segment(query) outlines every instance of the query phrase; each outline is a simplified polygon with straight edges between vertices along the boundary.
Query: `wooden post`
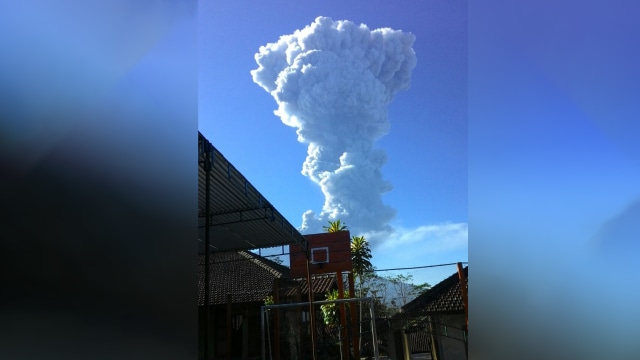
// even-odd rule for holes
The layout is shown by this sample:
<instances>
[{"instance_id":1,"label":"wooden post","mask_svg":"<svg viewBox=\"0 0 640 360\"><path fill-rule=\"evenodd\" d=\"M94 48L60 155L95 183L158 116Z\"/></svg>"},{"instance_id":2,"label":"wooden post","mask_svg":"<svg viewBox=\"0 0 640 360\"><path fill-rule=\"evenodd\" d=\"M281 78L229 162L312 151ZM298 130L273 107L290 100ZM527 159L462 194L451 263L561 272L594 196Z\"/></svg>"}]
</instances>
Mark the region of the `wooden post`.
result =
<instances>
[{"instance_id":1,"label":"wooden post","mask_svg":"<svg viewBox=\"0 0 640 360\"><path fill-rule=\"evenodd\" d=\"M355 302L350 306L352 329L353 338L352 336L354 355L355 359L360 359L360 335L359 333L360 329L357 316L357 308L362 304ZM353 274L351 271L348 275L349 290L351 298L355 298L355 286Z\"/></svg>"},{"instance_id":2,"label":"wooden post","mask_svg":"<svg viewBox=\"0 0 640 360\"><path fill-rule=\"evenodd\" d=\"M457 265L458 273L460 282L460 286L462 295L463 302L465 310L465 316L467 327L467 333L468 331L468 304L467 283L466 278L462 265L462 263L458 262Z\"/></svg>"},{"instance_id":3,"label":"wooden post","mask_svg":"<svg viewBox=\"0 0 640 360\"><path fill-rule=\"evenodd\" d=\"M436 323L434 316L430 315L428 322L430 330L431 344L431 354L433 360L440 360L441 358L439 330L439 324Z\"/></svg>"},{"instance_id":4,"label":"wooden post","mask_svg":"<svg viewBox=\"0 0 640 360\"><path fill-rule=\"evenodd\" d=\"M349 343L347 338L346 317L346 308L344 303L339 303L340 315L340 328L341 340L340 344L342 357L343 360L349 360ZM342 276L342 272L338 271L336 273L338 289L338 298L343 300L344 296L344 285Z\"/></svg>"}]
</instances>

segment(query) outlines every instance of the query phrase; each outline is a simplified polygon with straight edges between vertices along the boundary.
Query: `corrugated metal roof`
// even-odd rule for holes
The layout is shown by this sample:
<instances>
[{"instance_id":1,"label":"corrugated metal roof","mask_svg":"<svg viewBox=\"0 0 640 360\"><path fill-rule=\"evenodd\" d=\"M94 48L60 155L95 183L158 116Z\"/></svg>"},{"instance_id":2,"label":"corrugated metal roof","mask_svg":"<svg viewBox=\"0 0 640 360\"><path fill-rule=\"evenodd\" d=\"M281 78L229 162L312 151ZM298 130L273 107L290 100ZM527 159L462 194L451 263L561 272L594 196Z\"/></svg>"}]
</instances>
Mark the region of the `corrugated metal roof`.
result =
<instances>
[{"instance_id":1,"label":"corrugated metal roof","mask_svg":"<svg viewBox=\"0 0 640 360\"><path fill-rule=\"evenodd\" d=\"M209 174L209 240L212 251L246 250L271 247L294 243L300 244L303 248L307 249L307 241L275 208L200 132L198 138L199 165L198 170L199 207L198 215L199 237L201 241L205 241L206 229L207 174ZM207 162L211 164L210 171L207 171Z\"/></svg>"}]
</instances>

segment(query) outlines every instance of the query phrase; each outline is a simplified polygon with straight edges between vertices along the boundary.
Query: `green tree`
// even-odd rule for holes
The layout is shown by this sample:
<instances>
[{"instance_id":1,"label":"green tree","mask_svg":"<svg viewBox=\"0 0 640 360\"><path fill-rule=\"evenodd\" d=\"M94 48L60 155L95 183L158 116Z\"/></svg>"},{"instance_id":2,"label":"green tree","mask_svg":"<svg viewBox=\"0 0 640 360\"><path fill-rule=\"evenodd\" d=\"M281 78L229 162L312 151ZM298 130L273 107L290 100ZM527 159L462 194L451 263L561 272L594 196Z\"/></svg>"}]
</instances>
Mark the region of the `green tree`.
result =
<instances>
[{"instance_id":1,"label":"green tree","mask_svg":"<svg viewBox=\"0 0 640 360\"><path fill-rule=\"evenodd\" d=\"M415 287L412 283L413 277L412 275L405 275L399 274L395 276L389 276L388 279L391 283L395 290L396 297L393 301L392 304L396 306L397 308L401 308L414 298L416 294Z\"/></svg>"},{"instance_id":2,"label":"green tree","mask_svg":"<svg viewBox=\"0 0 640 360\"><path fill-rule=\"evenodd\" d=\"M431 284L425 283L419 284L417 285L413 283L413 275L406 275L398 274L398 275L386 277L387 281L391 284L394 290L395 296L390 302L393 307L392 312L397 312L408 303L431 288Z\"/></svg>"},{"instance_id":3,"label":"green tree","mask_svg":"<svg viewBox=\"0 0 640 360\"><path fill-rule=\"evenodd\" d=\"M348 229L348 226L344 223L342 223L340 219L335 220L337 221L328 221L329 225L330 226L323 226L323 229L328 232L331 233L333 232L344 231Z\"/></svg>"},{"instance_id":4,"label":"green tree","mask_svg":"<svg viewBox=\"0 0 640 360\"><path fill-rule=\"evenodd\" d=\"M430 290L432 286L428 283L426 282L421 284L415 285L415 291L416 291L418 296L423 294L429 290Z\"/></svg>"},{"instance_id":5,"label":"green tree","mask_svg":"<svg viewBox=\"0 0 640 360\"><path fill-rule=\"evenodd\" d=\"M374 305L376 316L384 317L391 314L391 310L388 305L389 289L389 281L385 278L379 276L372 272L366 275L363 282L365 284L362 291L365 296L370 296L374 298Z\"/></svg>"},{"instance_id":6,"label":"green tree","mask_svg":"<svg viewBox=\"0 0 640 360\"><path fill-rule=\"evenodd\" d=\"M339 306L334 303L330 304L321 305L321 309L323 317L324 323L327 325L338 325L339 321ZM339 293L338 289L334 289L328 291L325 295L325 299L330 301L339 299ZM344 295L345 298L349 298L349 292L345 290ZM349 304L346 304L346 308L348 309Z\"/></svg>"},{"instance_id":7,"label":"green tree","mask_svg":"<svg viewBox=\"0 0 640 360\"><path fill-rule=\"evenodd\" d=\"M368 243L364 236L353 236L351 242L351 257L354 275L358 280L361 286L365 274L370 274L373 270L373 266L370 260L372 256L370 248Z\"/></svg>"}]
</instances>

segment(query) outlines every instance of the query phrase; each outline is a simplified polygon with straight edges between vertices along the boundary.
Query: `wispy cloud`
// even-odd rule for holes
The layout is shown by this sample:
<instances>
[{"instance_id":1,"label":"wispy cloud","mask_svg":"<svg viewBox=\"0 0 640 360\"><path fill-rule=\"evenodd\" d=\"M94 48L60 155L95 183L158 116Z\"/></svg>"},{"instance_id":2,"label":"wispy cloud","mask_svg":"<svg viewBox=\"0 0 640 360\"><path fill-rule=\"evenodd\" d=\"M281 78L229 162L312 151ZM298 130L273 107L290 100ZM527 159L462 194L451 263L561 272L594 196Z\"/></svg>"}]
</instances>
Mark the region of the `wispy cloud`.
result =
<instances>
[{"instance_id":1,"label":"wispy cloud","mask_svg":"<svg viewBox=\"0 0 640 360\"><path fill-rule=\"evenodd\" d=\"M421 226L413 228L396 227L392 231L386 232L369 233L367 236L371 243L380 250L391 249L401 246L412 246L419 248L420 254L448 252L451 251L462 251L468 248L468 223L441 223Z\"/></svg>"}]
</instances>

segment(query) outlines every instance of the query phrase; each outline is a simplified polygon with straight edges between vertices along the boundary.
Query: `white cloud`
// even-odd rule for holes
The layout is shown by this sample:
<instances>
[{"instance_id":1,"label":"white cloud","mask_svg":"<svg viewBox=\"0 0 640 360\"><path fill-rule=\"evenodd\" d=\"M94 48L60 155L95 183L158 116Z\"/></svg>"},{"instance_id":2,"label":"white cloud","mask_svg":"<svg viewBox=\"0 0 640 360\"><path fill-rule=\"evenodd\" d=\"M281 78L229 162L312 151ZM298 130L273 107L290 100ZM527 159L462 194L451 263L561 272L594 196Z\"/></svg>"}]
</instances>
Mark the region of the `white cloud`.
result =
<instances>
[{"instance_id":1,"label":"white cloud","mask_svg":"<svg viewBox=\"0 0 640 360\"><path fill-rule=\"evenodd\" d=\"M386 108L398 92L409 88L412 71L417 63L413 45L415 38L413 34L387 28L371 30L365 25L358 25L350 21L335 21L326 17L318 17L312 24L289 35L282 36L278 41L261 47L255 57L258 68L251 71L254 82L271 94L278 105L275 114L287 125L297 128L298 141L308 145L307 156L301 172L319 186L326 199L319 215L310 210L303 214L302 233L318 232L329 221L340 219L354 232L375 231L391 231L390 223L397 212L383 202L381 196L393 188L382 176L382 167L387 159L384 151L375 147L375 143L389 131L390 125Z\"/></svg>"},{"instance_id":2,"label":"white cloud","mask_svg":"<svg viewBox=\"0 0 640 360\"><path fill-rule=\"evenodd\" d=\"M370 233L365 235L372 245L379 250L386 250L395 248L399 246L413 246L419 249L420 254L429 254L445 252L466 250L468 247L468 223L442 223L438 224L425 225L414 228L395 227L391 232L384 232Z\"/></svg>"}]
</instances>

